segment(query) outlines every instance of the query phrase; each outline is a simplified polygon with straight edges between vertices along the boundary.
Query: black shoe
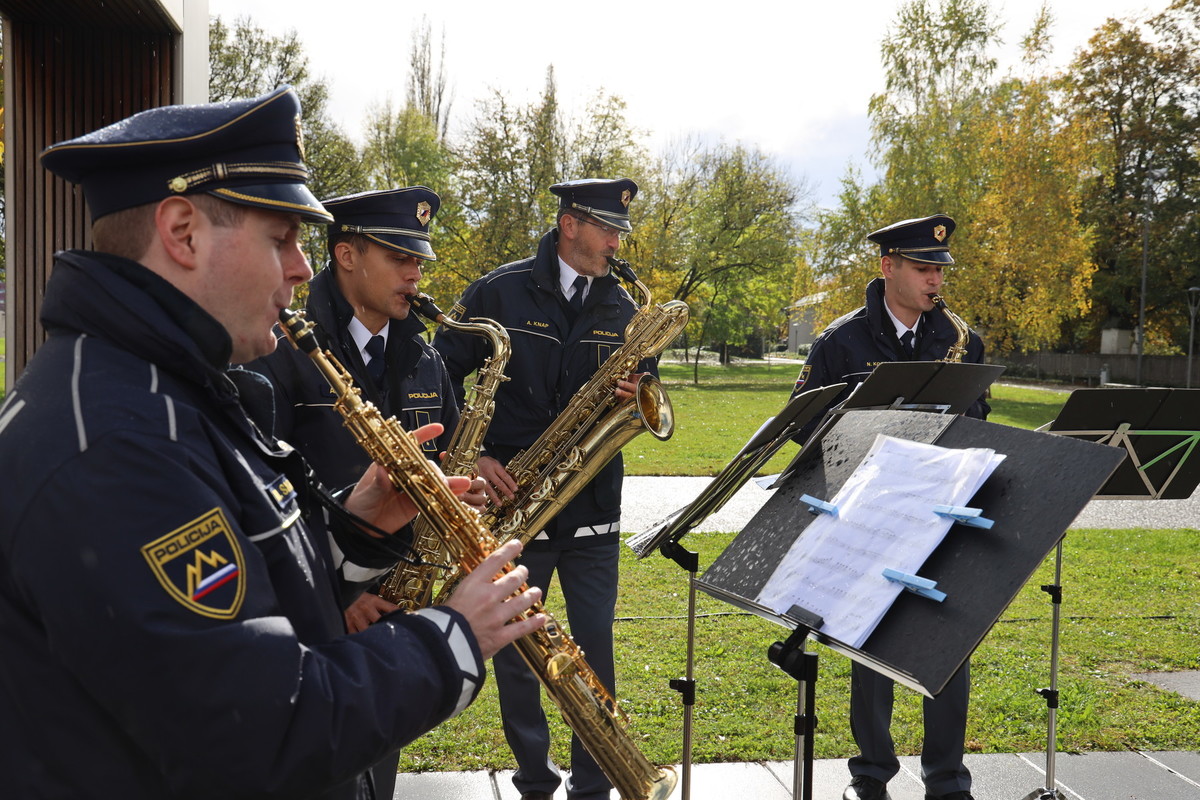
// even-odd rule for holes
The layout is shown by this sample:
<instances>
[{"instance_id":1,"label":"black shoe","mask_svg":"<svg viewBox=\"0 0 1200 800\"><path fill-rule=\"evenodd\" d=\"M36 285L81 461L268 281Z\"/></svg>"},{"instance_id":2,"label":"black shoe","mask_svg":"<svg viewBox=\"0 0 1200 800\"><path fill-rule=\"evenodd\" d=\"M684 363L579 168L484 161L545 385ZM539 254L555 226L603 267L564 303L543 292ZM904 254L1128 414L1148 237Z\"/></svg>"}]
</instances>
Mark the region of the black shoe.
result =
<instances>
[{"instance_id":1,"label":"black shoe","mask_svg":"<svg viewBox=\"0 0 1200 800\"><path fill-rule=\"evenodd\" d=\"M941 795L932 795L927 793L924 800L974 800L969 791L964 790L960 790Z\"/></svg>"},{"instance_id":2,"label":"black shoe","mask_svg":"<svg viewBox=\"0 0 1200 800\"><path fill-rule=\"evenodd\" d=\"M850 784L843 793L843 800L891 800L890 796L887 791L885 783L865 775L853 777Z\"/></svg>"},{"instance_id":3,"label":"black shoe","mask_svg":"<svg viewBox=\"0 0 1200 800\"><path fill-rule=\"evenodd\" d=\"M553 793L549 792L535 791L530 791L521 793L521 800L553 800Z\"/></svg>"}]
</instances>

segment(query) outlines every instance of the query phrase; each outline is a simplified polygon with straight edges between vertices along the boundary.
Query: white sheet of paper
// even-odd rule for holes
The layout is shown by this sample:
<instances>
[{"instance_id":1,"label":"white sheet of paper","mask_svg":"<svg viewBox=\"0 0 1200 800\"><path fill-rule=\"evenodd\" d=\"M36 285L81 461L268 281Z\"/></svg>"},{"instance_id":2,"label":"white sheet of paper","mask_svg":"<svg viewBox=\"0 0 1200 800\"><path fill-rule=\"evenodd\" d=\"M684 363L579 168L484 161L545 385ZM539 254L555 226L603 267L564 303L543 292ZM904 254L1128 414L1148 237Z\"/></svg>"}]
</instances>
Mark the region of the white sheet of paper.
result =
<instances>
[{"instance_id":1,"label":"white sheet of paper","mask_svg":"<svg viewBox=\"0 0 1200 800\"><path fill-rule=\"evenodd\" d=\"M860 647L904 587L881 576L885 567L914 575L945 536L954 521L932 512L935 505L964 506L1005 457L985 448L953 449L881 435L832 501L839 515L821 514L793 544L759 594L757 602L783 615L795 604L824 618L821 632L853 647Z\"/></svg>"}]
</instances>

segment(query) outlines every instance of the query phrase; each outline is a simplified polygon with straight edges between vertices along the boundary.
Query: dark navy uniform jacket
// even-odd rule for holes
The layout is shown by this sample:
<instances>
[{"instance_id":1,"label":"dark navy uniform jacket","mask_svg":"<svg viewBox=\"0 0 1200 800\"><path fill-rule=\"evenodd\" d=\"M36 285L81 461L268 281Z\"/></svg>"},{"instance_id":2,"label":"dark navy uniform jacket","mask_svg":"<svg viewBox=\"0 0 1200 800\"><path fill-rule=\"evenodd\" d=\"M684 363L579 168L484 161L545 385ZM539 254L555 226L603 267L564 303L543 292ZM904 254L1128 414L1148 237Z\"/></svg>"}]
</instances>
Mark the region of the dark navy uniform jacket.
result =
<instances>
[{"instance_id":1,"label":"dark navy uniform jacket","mask_svg":"<svg viewBox=\"0 0 1200 800\"><path fill-rule=\"evenodd\" d=\"M300 460L292 449L260 436L243 412L225 369L232 346L224 328L183 294L141 265L112 256L75 251L58 254L45 299L42 318L50 335L0 408L0 664L0 773L5 796L28 798L366 798L362 770L466 706L482 684L483 664L466 622L451 609L392 616L360 634L344 635L339 593L353 567L382 567L384 559L337 529L330 539L323 512L308 514Z\"/></svg>"},{"instance_id":2,"label":"dark navy uniform jacket","mask_svg":"<svg viewBox=\"0 0 1200 800\"><path fill-rule=\"evenodd\" d=\"M388 417L395 416L407 431L435 421L444 424L444 434L423 445L432 461L444 451L458 423L459 413L442 357L420 337L426 328L414 311L404 320L390 320L385 355L385 391L380 391L368 377L361 355L348 327L354 311L337 286L332 265L319 272L311 282L305 317L318 325L318 339L351 374L364 399L372 402ZM344 425L340 414L332 407L334 397L328 383L307 357L283 338L273 353L246 366L265 375L274 387L274 435L297 448L308 458L320 482L331 488L342 488L358 481L371 460ZM264 416L256 410L256 420Z\"/></svg>"},{"instance_id":3,"label":"dark navy uniform jacket","mask_svg":"<svg viewBox=\"0 0 1200 800\"><path fill-rule=\"evenodd\" d=\"M918 324L913 356L909 358L902 349L895 333L895 327L884 306L884 279L878 276L868 284L866 290L866 305L832 322L815 341L796 383L793 396L803 391L845 381L848 387L836 397L833 405L840 404L850 393L879 363L898 361L930 361L942 359L958 339L957 331L942 312L937 309L922 314ZM985 350L981 339L973 330L969 338L964 362L982 363ZM967 415L979 419L986 419L991 407L981 398L968 410ZM818 417L795 438L801 442L808 437L819 421Z\"/></svg>"},{"instance_id":4,"label":"dark navy uniform jacket","mask_svg":"<svg viewBox=\"0 0 1200 800\"><path fill-rule=\"evenodd\" d=\"M511 379L499 385L495 414L484 440L487 453L504 463L536 440L613 351L624 343L624 329L639 307L612 274L594 279L579 316L572 325L560 288L556 229L542 236L536 256L500 267L471 284L451 313L460 322L481 316L498 321L509 333L513 351L505 372ZM569 538L578 527L619 521L623 465L620 453L557 516L547 529L553 549L564 549L614 543L619 533ZM464 379L490 356L490 346L484 338L442 328L435 336L434 346L442 354L461 403ZM656 358L641 362L637 370L657 373ZM544 547L543 541L533 539L527 547Z\"/></svg>"}]
</instances>

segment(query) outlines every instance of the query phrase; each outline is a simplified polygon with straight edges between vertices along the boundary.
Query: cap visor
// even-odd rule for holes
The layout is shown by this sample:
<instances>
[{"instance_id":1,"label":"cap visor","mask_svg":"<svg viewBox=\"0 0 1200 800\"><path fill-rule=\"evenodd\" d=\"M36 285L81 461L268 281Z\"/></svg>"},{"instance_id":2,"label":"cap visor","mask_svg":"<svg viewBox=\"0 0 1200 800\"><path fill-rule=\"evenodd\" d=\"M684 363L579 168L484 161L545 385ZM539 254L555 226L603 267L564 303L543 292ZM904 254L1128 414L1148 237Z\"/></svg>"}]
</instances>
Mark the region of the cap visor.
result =
<instances>
[{"instance_id":1,"label":"cap visor","mask_svg":"<svg viewBox=\"0 0 1200 800\"><path fill-rule=\"evenodd\" d=\"M333 221L332 217L305 185L297 183L279 183L256 185L214 188L208 193L232 203L260 208L281 213L297 214L306 222L327 223Z\"/></svg>"},{"instance_id":2,"label":"cap visor","mask_svg":"<svg viewBox=\"0 0 1200 800\"><path fill-rule=\"evenodd\" d=\"M922 263L949 265L956 263L948 251L936 251L934 252L928 252L912 253L898 252L898 254L911 261Z\"/></svg>"},{"instance_id":3,"label":"cap visor","mask_svg":"<svg viewBox=\"0 0 1200 800\"><path fill-rule=\"evenodd\" d=\"M405 253L421 259L432 261L437 259L429 242L421 239L392 234L364 233L365 237L389 249Z\"/></svg>"}]
</instances>

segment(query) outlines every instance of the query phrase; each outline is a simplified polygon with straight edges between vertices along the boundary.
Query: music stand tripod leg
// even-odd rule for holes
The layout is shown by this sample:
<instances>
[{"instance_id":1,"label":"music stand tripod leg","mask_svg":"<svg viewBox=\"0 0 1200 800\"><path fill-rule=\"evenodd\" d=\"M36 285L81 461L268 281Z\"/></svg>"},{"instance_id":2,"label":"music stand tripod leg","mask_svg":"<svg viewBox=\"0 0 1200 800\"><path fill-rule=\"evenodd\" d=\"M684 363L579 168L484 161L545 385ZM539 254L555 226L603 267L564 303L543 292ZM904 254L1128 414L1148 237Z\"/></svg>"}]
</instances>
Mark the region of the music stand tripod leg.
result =
<instances>
[{"instance_id":1,"label":"music stand tripod leg","mask_svg":"<svg viewBox=\"0 0 1200 800\"><path fill-rule=\"evenodd\" d=\"M818 661L817 655L806 651L806 640L811 629L801 624L786 641L773 643L768 650L768 659L798 682L797 711L794 720L794 732L796 739L793 780L793 800L812 800L814 753L814 740L817 721L815 710L815 689Z\"/></svg>"},{"instance_id":2,"label":"music stand tripod leg","mask_svg":"<svg viewBox=\"0 0 1200 800\"><path fill-rule=\"evenodd\" d=\"M668 681L670 688L680 693L684 711L683 734L683 749L681 761L681 788L680 800L690 800L692 753L692 727L696 688L693 671L694 667L695 614L696 592L696 576L698 569L698 554L685 549L676 541L667 541L660 549L663 555L674 561L689 573L689 588L685 677Z\"/></svg>"},{"instance_id":3,"label":"music stand tripod leg","mask_svg":"<svg viewBox=\"0 0 1200 800\"><path fill-rule=\"evenodd\" d=\"M1046 700L1048 712L1047 719L1048 731L1047 740L1045 786L1034 790L1022 798L1022 800L1065 800L1064 795L1057 790L1055 773L1056 739L1056 714L1059 704L1059 695L1057 684L1062 593L1061 578L1063 544L1060 537L1056 550L1054 583L1040 586L1041 590L1050 595L1052 606L1052 627L1050 673L1050 688L1037 689L1037 693Z\"/></svg>"}]
</instances>

